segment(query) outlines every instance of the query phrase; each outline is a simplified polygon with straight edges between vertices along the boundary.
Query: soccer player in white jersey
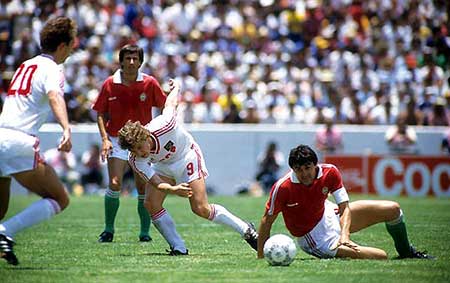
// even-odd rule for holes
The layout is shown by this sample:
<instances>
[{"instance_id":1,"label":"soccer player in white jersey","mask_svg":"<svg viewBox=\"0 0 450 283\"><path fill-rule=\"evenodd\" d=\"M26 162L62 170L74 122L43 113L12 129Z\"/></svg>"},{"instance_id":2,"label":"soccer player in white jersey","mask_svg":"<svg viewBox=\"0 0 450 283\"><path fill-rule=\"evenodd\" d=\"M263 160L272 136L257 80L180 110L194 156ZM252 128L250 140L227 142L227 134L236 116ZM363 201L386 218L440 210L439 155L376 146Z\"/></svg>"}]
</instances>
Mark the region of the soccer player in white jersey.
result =
<instances>
[{"instance_id":1,"label":"soccer player in white jersey","mask_svg":"<svg viewBox=\"0 0 450 283\"><path fill-rule=\"evenodd\" d=\"M178 184L186 186L192 190L191 195L189 199L192 211L199 216L214 222L230 227L240 234L253 249L257 250L257 234L253 224L244 221L231 213L221 205L208 203L206 191L205 180L208 174L202 153L198 145L193 138L177 121L177 109L180 87L173 79L169 83L171 90L167 98L162 115L157 117L144 126L137 122L128 121L119 131L119 146L130 151L129 160L131 167L151 185L146 187L145 206L148 210L154 224L170 246L170 255L187 255L188 251L185 246L184 242L176 230L174 222L169 214L163 207L163 203L170 190L166 190L154 180L159 178L168 184Z\"/></svg>"},{"instance_id":2,"label":"soccer player in white jersey","mask_svg":"<svg viewBox=\"0 0 450 283\"><path fill-rule=\"evenodd\" d=\"M318 258L388 259L385 251L378 248L359 245L350 240L350 234L361 230L375 224L384 222L387 230L394 241L395 246L400 258L411 258L430 259L435 258L425 252L417 251L409 242L402 211L398 203L385 200L361 200L350 202L346 189L343 184L339 170L333 164L318 164L318 158L315 152L307 145L299 145L291 150L289 157L289 165L292 170L273 185L259 229L258 258L264 258L263 247L270 234L271 228L279 213L282 213L286 227L293 236L297 237L297 242L303 251ZM330 194L334 196L335 204L327 199Z\"/></svg>"},{"instance_id":3,"label":"soccer player in white jersey","mask_svg":"<svg viewBox=\"0 0 450 283\"><path fill-rule=\"evenodd\" d=\"M10 264L17 265L18 261L13 251L13 236L19 231L48 219L65 209L69 203L69 197L62 182L58 178L53 168L45 164L39 153L39 144L38 131L51 111L63 130L58 150L68 152L72 148L70 127L65 103L63 95L64 75L59 65L65 61L72 51L76 35L76 22L63 16L48 21L40 32L40 37L42 54L23 62L15 73L11 81L0 118L0 176L11 176L28 190L43 197L29 206L24 210L0 224L0 254ZM1 182L6 186L8 182Z\"/></svg>"}]
</instances>

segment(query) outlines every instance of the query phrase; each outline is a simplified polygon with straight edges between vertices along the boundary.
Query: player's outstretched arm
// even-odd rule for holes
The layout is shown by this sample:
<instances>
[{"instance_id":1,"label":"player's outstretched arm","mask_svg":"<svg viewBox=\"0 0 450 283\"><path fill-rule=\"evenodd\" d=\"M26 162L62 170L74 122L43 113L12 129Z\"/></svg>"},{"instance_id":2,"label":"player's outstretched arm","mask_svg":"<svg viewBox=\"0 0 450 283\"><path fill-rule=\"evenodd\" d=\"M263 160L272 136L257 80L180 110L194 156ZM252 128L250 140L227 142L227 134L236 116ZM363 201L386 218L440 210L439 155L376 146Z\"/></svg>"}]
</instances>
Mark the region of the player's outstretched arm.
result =
<instances>
[{"instance_id":1,"label":"player's outstretched arm","mask_svg":"<svg viewBox=\"0 0 450 283\"><path fill-rule=\"evenodd\" d=\"M71 133L66 106L64 99L56 90L52 90L48 92L49 102L51 108L53 112L56 119L61 126L63 130L63 135L59 145L58 146L58 150L67 152L71 150L72 146L71 141Z\"/></svg>"},{"instance_id":2,"label":"player's outstretched arm","mask_svg":"<svg viewBox=\"0 0 450 283\"><path fill-rule=\"evenodd\" d=\"M179 196L188 198L192 196L192 190L187 183L183 183L173 186L163 180L156 174L155 174L150 178L149 182L151 185L159 190L163 191L167 193L174 194Z\"/></svg>"},{"instance_id":3,"label":"player's outstretched arm","mask_svg":"<svg viewBox=\"0 0 450 283\"><path fill-rule=\"evenodd\" d=\"M264 258L264 253L263 251L264 245L267 240L270 236L271 229L272 225L276 219L277 218L277 214L273 215L269 215L265 213L261 220L261 222L258 231L258 239L257 248L258 246L257 253L257 257L260 258Z\"/></svg>"}]
</instances>

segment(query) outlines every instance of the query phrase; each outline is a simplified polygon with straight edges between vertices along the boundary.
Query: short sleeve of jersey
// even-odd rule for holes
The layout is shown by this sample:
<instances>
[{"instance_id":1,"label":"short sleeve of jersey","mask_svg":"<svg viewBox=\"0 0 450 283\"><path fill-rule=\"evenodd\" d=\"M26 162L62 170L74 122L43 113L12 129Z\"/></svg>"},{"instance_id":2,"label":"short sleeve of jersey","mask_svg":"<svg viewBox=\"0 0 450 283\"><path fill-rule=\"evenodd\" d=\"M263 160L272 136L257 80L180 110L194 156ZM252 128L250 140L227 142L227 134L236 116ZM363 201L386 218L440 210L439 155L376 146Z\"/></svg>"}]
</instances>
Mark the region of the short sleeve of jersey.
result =
<instances>
[{"instance_id":1,"label":"short sleeve of jersey","mask_svg":"<svg viewBox=\"0 0 450 283\"><path fill-rule=\"evenodd\" d=\"M110 80L106 80L103 84L101 90L94 103L92 107L92 109L100 113L104 113L108 112L107 104L108 82Z\"/></svg>"},{"instance_id":2,"label":"short sleeve of jersey","mask_svg":"<svg viewBox=\"0 0 450 283\"><path fill-rule=\"evenodd\" d=\"M154 96L154 106L158 108L162 108L164 106L166 99L167 96L166 95L162 89L160 85L156 79L150 76L151 83L152 87L152 92Z\"/></svg>"},{"instance_id":3,"label":"short sleeve of jersey","mask_svg":"<svg viewBox=\"0 0 450 283\"><path fill-rule=\"evenodd\" d=\"M130 154L129 157L129 163L133 170L147 182L152 178L155 173L150 163L147 159L141 158L137 158L134 154Z\"/></svg>"},{"instance_id":4,"label":"short sleeve of jersey","mask_svg":"<svg viewBox=\"0 0 450 283\"><path fill-rule=\"evenodd\" d=\"M329 173L328 171L327 182L328 187L329 185L330 193L331 193L335 191L344 187L341 175L338 169L334 166L333 165L330 169Z\"/></svg>"},{"instance_id":5,"label":"short sleeve of jersey","mask_svg":"<svg viewBox=\"0 0 450 283\"><path fill-rule=\"evenodd\" d=\"M269 215L275 215L281 212L283 207L283 205L285 202L284 198L284 194L281 186L278 186L275 184L272 189L270 193L269 198L266 203L266 213Z\"/></svg>"},{"instance_id":6,"label":"short sleeve of jersey","mask_svg":"<svg viewBox=\"0 0 450 283\"><path fill-rule=\"evenodd\" d=\"M64 92L63 93L64 83L64 75L63 71L60 66L59 66L55 64L51 64L51 65L44 66L49 69L45 71L45 75L43 77L43 88L46 94L47 94L51 91L57 91L61 96Z\"/></svg>"}]
</instances>

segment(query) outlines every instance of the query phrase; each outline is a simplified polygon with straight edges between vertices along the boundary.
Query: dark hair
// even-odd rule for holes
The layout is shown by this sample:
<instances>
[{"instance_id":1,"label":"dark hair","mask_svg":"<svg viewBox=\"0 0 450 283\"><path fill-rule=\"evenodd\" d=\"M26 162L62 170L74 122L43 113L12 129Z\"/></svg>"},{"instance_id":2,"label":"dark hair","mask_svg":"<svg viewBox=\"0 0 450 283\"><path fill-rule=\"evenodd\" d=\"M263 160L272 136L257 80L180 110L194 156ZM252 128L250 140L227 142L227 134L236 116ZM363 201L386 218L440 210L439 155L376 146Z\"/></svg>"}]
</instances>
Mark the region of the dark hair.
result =
<instances>
[{"instance_id":1,"label":"dark hair","mask_svg":"<svg viewBox=\"0 0 450 283\"><path fill-rule=\"evenodd\" d=\"M317 155L313 149L307 145L305 145L301 144L290 151L289 158L288 162L290 167L293 169L297 169L306 164L311 163L316 166L318 162L318 158Z\"/></svg>"},{"instance_id":2,"label":"dark hair","mask_svg":"<svg viewBox=\"0 0 450 283\"><path fill-rule=\"evenodd\" d=\"M123 46L119 52L119 63L122 63L124 58L126 54L132 54L137 53L141 64L143 63L143 56L144 58L143 50L142 48L136 45L132 44L128 44L124 46Z\"/></svg>"},{"instance_id":3,"label":"dark hair","mask_svg":"<svg viewBox=\"0 0 450 283\"><path fill-rule=\"evenodd\" d=\"M42 29L40 33L40 43L42 52L46 53L50 53L55 52L60 44L63 43L69 44L76 37L76 33L77 27L75 22L69 18L65 17L58 17L49 20Z\"/></svg>"}]
</instances>

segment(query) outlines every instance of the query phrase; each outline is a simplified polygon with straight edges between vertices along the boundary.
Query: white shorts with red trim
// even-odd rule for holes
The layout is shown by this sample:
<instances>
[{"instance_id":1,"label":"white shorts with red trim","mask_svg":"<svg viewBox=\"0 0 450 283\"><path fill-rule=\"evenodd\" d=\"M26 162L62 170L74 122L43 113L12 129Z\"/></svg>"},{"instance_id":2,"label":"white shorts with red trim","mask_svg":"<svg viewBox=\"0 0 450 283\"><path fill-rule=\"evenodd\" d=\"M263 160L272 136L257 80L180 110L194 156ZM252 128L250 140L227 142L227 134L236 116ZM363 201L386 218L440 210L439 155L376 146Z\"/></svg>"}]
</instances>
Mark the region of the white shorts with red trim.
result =
<instances>
[{"instance_id":1,"label":"white shorts with red trim","mask_svg":"<svg viewBox=\"0 0 450 283\"><path fill-rule=\"evenodd\" d=\"M0 128L0 176L4 176L16 173L32 170L36 168L38 163L43 160L39 154L39 138L16 130L4 128Z\"/></svg>"},{"instance_id":2,"label":"white shorts with red trim","mask_svg":"<svg viewBox=\"0 0 450 283\"><path fill-rule=\"evenodd\" d=\"M183 182L185 183L189 183L202 177L206 179L208 175L208 171L206 167L204 158L200 148L195 142L190 147L185 153L184 157L174 162L167 163L161 162L153 164L153 168L158 175L166 176L175 179L177 185L178 184Z\"/></svg>"},{"instance_id":3,"label":"white shorts with red trim","mask_svg":"<svg viewBox=\"0 0 450 283\"><path fill-rule=\"evenodd\" d=\"M303 236L298 238L297 239L298 244L303 251L318 258L334 258L337 252L337 249L332 250L333 245L339 240L341 231L340 222L337 205L330 201L326 200L325 203L325 209L323 217L311 231Z\"/></svg>"},{"instance_id":4,"label":"white shorts with red trim","mask_svg":"<svg viewBox=\"0 0 450 283\"><path fill-rule=\"evenodd\" d=\"M108 154L108 158L112 158L112 157L120 159L125 161L129 161L128 160L129 151L121 148L118 142L118 138L116 137L109 136L109 138L112 144L112 149L109 155Z\"/></svg>"}]
</instances>

